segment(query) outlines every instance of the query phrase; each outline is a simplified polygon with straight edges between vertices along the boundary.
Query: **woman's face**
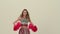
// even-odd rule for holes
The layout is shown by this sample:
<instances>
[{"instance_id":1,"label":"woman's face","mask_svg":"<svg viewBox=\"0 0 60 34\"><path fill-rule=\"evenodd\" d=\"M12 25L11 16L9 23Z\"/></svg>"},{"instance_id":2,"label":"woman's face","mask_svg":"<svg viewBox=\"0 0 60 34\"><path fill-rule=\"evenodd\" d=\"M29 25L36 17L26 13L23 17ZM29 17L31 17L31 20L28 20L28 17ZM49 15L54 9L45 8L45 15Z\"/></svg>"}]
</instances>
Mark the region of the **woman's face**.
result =
<instances>
[{"instance_id":1,"label":"woman's face","mask_svg":"<svg viewBox=\"0 0 60 34\"><path fill-rule=\"evenodd\" d=\"M27 15L27 11L23 11L23 16L26 16Z\"/></svg>"}]
</instances>

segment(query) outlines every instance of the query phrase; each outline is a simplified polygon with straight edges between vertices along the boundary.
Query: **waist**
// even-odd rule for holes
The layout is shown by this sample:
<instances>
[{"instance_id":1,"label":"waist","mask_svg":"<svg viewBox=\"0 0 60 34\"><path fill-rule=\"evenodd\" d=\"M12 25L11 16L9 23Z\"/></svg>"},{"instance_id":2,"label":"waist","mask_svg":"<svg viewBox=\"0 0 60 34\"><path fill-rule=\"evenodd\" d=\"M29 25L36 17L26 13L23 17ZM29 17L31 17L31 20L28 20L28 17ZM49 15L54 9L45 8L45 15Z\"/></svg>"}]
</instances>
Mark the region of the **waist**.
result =
<instances>
[{"instance_id":1,"label":"waist","mask_svg":"<svg viewBox=\"0 0 60 34\"><path fill-rule=\"evenodd\" d=\"M21 26L28 26L28 24L21 24Z\"/></svg>"}]
</instances>

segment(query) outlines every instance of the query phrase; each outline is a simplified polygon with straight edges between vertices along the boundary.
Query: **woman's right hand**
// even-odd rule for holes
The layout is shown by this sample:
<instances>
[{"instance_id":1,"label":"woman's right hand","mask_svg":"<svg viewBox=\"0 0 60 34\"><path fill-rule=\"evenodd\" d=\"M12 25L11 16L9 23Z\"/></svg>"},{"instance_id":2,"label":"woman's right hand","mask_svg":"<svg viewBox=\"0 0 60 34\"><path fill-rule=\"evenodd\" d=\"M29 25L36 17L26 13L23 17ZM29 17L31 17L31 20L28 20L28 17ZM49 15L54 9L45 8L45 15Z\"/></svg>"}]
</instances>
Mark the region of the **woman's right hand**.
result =
<instances>
[{"instance_id":1,"label":"woman's right hand","mask_svg":"<svg viewBox=\"0 0 60 34\"><path fill-rule=\"evenodd\" d=\"M18 23L16 22L13 23L14 25Z\"/></svg>"}]
</instances>

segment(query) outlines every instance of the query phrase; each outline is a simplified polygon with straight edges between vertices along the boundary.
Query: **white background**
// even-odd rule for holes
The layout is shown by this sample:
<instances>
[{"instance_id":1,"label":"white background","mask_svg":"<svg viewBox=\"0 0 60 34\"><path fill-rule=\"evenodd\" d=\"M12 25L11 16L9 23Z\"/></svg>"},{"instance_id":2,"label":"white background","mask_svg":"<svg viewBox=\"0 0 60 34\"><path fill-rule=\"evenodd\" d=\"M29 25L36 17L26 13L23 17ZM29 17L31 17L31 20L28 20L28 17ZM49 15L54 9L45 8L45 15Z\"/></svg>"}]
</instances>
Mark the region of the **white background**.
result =
<instances>
[{"instance_id":1,"label":"white background","mask_svg":"<svg viewBox=\"0 0 60 34\"><path fill-rule=\"evenodd\" d=\"M36 32L31 31L30 30L31 34L60 34L60 0L0 0L0 34L18 34L18 31L13 31L13 23L18 17L21 13L24 8L26 8L29 12L32 22L36 25L37 25L38 29L38 31Z\"/></svg>"}]
</instances>

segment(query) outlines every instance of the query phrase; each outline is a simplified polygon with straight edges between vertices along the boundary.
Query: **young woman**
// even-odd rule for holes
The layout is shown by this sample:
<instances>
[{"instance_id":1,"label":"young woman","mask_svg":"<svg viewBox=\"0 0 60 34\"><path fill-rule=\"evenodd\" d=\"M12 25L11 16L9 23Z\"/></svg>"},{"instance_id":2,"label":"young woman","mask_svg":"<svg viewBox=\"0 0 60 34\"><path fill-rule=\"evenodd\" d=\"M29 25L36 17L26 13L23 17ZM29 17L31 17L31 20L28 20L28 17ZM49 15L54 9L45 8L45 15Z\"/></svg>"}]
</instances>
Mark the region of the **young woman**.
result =
<instances>
[{"instance_id":1,"label":"young woman","mask_svg":"<svg viewBox=\"0 0 60 34\"><path fill-rule=\"evenodd\" d=\"M32 23L30 19L29 14L27 9L23 9L22 13L14 23L15 24L18 22L16 21L20 21L22 25L19 31L19 34L30 34L30 32L28 28L27 29L28 23Z\"/></svg>"}]
</instances>

